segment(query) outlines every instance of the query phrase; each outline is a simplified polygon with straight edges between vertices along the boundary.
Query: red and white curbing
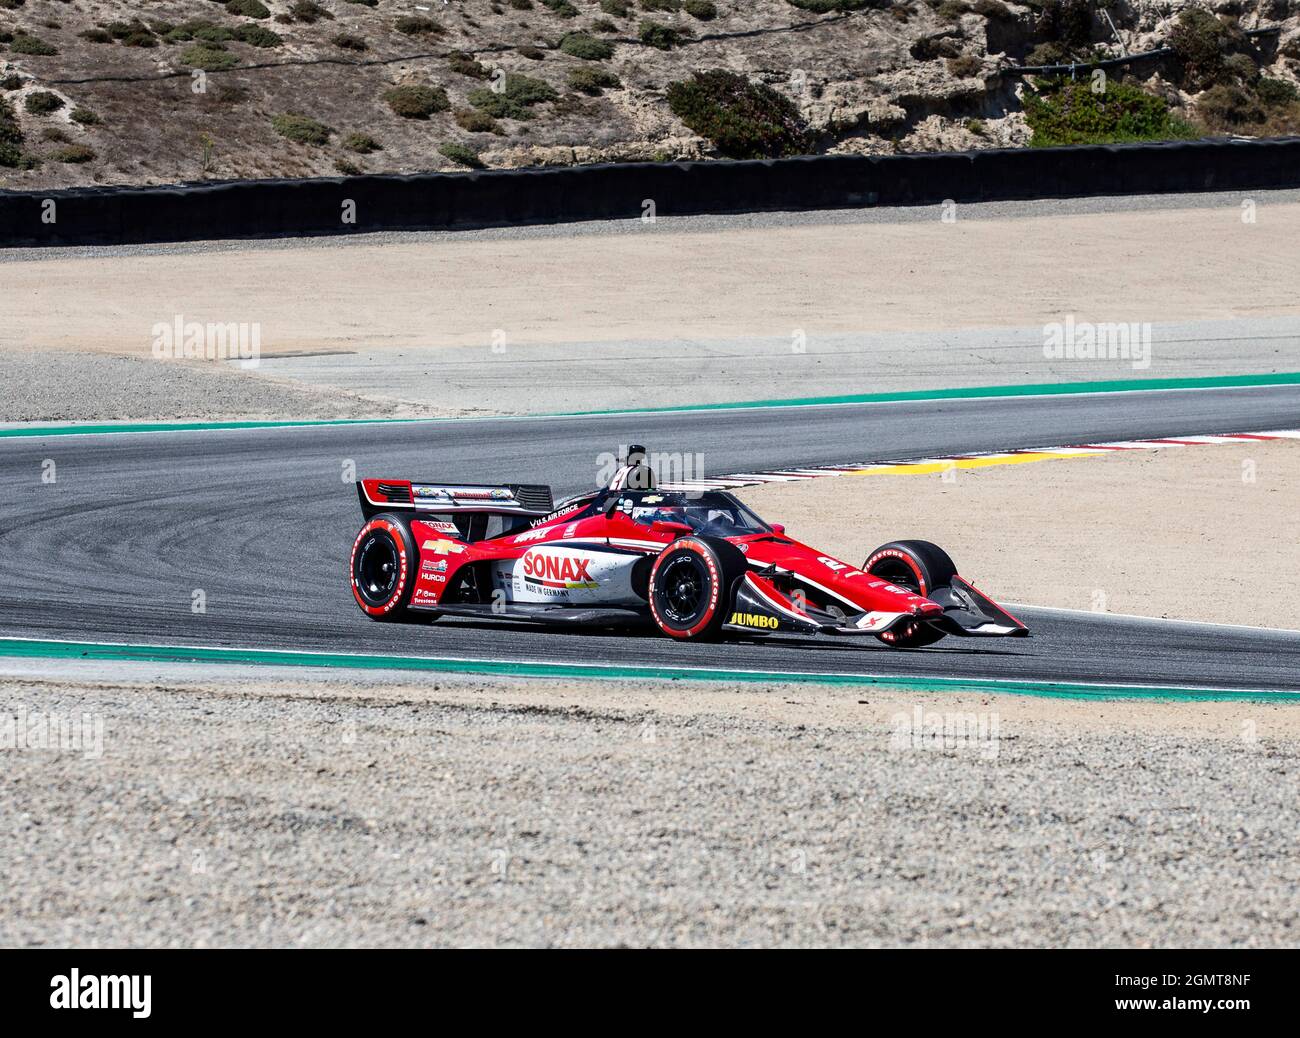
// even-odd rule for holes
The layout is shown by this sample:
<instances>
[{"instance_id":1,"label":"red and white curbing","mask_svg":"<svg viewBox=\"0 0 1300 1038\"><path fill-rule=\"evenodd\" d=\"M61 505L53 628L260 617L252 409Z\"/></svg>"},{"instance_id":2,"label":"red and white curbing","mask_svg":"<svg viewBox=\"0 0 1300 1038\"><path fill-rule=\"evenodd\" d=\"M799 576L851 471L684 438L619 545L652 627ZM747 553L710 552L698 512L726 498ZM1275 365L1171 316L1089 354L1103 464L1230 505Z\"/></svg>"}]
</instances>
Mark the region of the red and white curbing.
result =
<instances>
[{"instance_id":1,"label":"red and white curbing","mask_svg":"<svg viewBox=\"0 0 1300 1038\"><path fill-rule=\"evenodd\" d=\"M792 482L852 474L866 474L913 471L920 467L936 466L940 469L976 460L988 464L1004 458L1009 463L1032 456L1042 458L1101 455L1111 452L1147 450L1171 447L1211 445L1300 439L1300 430L1273 430L1275 431L1206 435L1190 435L1174 437L1089 443L1008 451L925 457L907 460L745 472L704 479L660 483L660 489L693 492L724 490L769 483Z\"/></svg>"}]
</instances>

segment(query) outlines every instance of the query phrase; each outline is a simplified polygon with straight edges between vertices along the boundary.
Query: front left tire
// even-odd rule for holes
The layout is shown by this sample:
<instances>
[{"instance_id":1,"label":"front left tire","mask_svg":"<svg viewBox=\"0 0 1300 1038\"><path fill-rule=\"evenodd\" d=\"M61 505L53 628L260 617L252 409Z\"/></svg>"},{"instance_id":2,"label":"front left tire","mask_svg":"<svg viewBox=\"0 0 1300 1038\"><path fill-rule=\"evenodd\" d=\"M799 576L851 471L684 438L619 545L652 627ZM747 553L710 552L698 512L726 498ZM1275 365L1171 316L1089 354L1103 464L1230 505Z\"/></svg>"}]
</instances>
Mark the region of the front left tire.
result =
<instances>
[{"instance_id":1,"label":"front left tire","mask_svg":"<svg viewBox=\"0 0 1300 1038\"><path fill-rule=\"evenodd\" d=\"M727 541L710 537L683 537L669 545L657 558L651 571L648 588L648 599L653 619L662 632L678 640L707 640L719 636L731 605L733 584L747 569L744 554Z\"/></svg>"},{"instance_id":2,"label":"front left tire","mask_svg":"<svg viewBox=\"0 0 1300 1038\"><path fill-rule=\"evenodd\" d=\"M954 563L944 550L931 542L919 540L905 540L886 543L871 553L862 566L863 571L919 595L928 597L936 587L949 586L957 571ZM908 621L876 636L887 645L900 648L917 648L933 644L944 637L946 633L925 622Z\"/></svg>"}]
</instances>

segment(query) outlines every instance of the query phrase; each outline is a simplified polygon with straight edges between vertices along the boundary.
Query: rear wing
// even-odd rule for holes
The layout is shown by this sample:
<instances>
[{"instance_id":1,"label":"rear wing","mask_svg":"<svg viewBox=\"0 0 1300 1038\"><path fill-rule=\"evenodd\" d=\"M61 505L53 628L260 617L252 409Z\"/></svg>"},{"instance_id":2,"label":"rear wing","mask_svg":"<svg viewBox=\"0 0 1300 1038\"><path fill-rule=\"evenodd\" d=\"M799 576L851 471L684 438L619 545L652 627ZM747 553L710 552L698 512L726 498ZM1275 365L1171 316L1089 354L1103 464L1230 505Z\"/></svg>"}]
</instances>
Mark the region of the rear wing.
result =
<instances>
[{"instance_id":1,"label":"rear wing","mask_svg":"<svg viewBox=\"0 0 1300 1038\"><path fill-rule=\"evenodd\" d=\"M458 484L443 484L397 480L364 479L356 482L362 512L367 518L381 511L407 511L449 514L473 512L510 515L539 516L551 512L554 508L551 487L544 485L516 484L488 485Z\"/></svg>"}]
</instances>

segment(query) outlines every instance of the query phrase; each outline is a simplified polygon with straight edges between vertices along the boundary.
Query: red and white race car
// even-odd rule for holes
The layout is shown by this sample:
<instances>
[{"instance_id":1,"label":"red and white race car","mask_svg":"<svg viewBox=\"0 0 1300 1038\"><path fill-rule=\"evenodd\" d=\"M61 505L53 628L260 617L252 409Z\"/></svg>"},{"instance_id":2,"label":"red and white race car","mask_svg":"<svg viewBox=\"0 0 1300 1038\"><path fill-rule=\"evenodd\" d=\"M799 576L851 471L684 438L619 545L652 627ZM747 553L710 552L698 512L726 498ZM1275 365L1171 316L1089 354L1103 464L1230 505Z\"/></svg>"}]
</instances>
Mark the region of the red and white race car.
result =
<instances>
[{"instance_id":1,"label":"red and white race car","mask_svg":"<svg viewBox=\"0 0 1300 1038\"><path fill-rule=\"evenodd\" d=\"M553 504L550 488L539 484L471 485L368 478L356 484L365 522L352 547L350 566L352 590L358 606L374 620L419 622L446 615L604 626L651 622L673 639L706 639L728 635L814 634L871 635L896 648L930 645L945 636L1026 636L1028 628L958 575L948 554L928 541L891 541L868 554L860 569L788 537L780 524L768 524L729 493L657 490L642 447L634 447L608 487Z\"/></svg>"}]
</instances>

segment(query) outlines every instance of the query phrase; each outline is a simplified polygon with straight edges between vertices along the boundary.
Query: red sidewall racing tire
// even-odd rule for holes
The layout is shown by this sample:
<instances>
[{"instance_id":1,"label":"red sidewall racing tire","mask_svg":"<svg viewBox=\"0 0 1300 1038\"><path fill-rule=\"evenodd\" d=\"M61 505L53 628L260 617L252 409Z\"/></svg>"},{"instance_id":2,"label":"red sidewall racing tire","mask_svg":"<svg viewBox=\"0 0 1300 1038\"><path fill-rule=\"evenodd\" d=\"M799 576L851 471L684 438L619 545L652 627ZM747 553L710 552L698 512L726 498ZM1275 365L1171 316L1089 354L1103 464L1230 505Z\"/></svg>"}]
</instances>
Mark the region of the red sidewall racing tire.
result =
<instances>
[{"instance_id":1,"label":"red sidewall racing tire","mask_svg":"<svg viewBox=\"0 0 1300 1038\"><path fill-rule=\"evenodd\" d=\"M747 569L744 555L733 545L723 540L707 537L684 537L667 546L655 561L648 583L648 599L653 620L663 633L680 640L707 640L718 636L730 610L734 583Z\"/></svg>"},{"instance_id":2,"label":"red sidewall racing tire","mask_svg":"<svg viewBox=\"0 0 1300 1038\"><path fill-rule=\"evenodd\" d=\"M371 618L380 621L397 621L411 619L408 608L419 570L419 557L410 528L403 517L385 513L374 516L365 523L353 544L350 561L350 576L353 595L359 607Z\"/></svg>"},{"instance_id":3,"label":"red sidewall racing tire","mask_svg":"<svg viewBox=\"0 0 1300 1038\"><path fill-rule=\"evenodd\" d=\"M923 596L928 596L935 588L949 585L956 572L955 564L943 549L930 542L918 540L889 542L870 553L862 567L864 572L880 577ZM877 635L878 640L894 647L922 647L939 641L946 634L929 624L909 621Z\"/></svg>"}]
</instances>

